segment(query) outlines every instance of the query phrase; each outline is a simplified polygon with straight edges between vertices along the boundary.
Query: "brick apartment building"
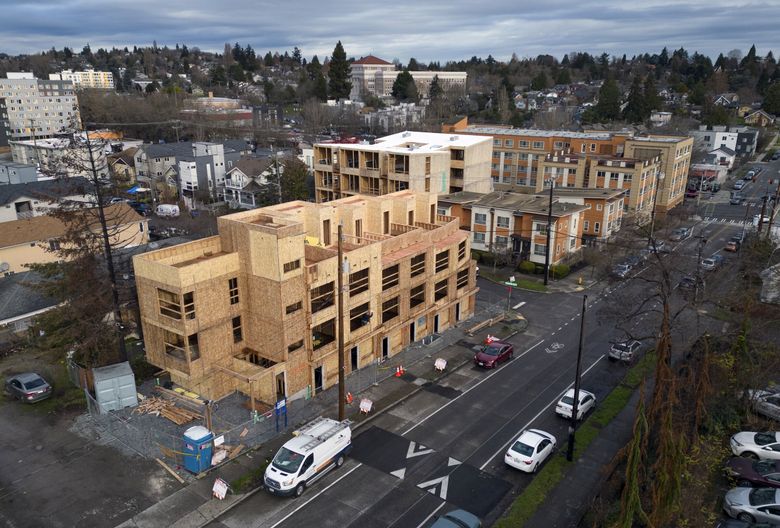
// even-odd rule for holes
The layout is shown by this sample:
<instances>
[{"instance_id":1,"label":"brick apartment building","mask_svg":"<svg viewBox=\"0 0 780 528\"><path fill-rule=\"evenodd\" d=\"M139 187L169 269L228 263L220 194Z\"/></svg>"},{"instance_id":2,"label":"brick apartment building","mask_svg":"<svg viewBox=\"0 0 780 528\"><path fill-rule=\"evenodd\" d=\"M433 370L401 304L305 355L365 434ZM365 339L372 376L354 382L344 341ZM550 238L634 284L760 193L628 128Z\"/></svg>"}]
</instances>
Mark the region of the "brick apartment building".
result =
<instances>
[{"instance_id":1,"label":"brick apartment building","mask_svg":"<svg viewBox=\"0 0 780 528\"><path fill-rule=\"evenodd\" d=\"M419 192L448 193L464 190L471 192L486 193L493 191L490 175L491 138L468 135L415 132L408 131L379 138L372 144L355 144L319 143L314 145L314 160L315 196L317 202L325 202L353 195L383 195L407 189Z\"/></svg>"},{"instance_id":2,"label":"brick apartment building","mask_svg":"<svg viewBox=\"0 0 780 528\"><path fill-rule=\"evenodd\" d=\"M459 229L458 219L437 214L435 194L404 191L379 197L355 196L324 204L295 201L218 217L219 235L135 256L134 265L148 362L168 371L175 383L213 399L237 390L271 405L282 397L297 398L337 384L338 366L337 342L337 225L343 224L344 335L347 372L394 355L410 343L473 315L477 288L468 234Z\"/></svg>"},{"instance_id":3,"label":"brick apartment building","mask_svg":"<svg viewBox=\"0 0 780 528\"><path fill-rule=\"evenodd\" d=\"M472 134L492 137L493 152L491 164L491 174L496 190L505 190L533 194L545 189L545 180L555 179L558 186L585 188L617 188L626 190L625 210L647 219L655 201L657 212L662 214L683 202L694 139L687 137L651 135L638 136L628 132L613 132L591 131L579 132L519 129L503 126L469 125L466 117L458 121L443 125L442 132L461 135ZM656 183L658 190L656 203Z\"/></svg>"}]
</instances>

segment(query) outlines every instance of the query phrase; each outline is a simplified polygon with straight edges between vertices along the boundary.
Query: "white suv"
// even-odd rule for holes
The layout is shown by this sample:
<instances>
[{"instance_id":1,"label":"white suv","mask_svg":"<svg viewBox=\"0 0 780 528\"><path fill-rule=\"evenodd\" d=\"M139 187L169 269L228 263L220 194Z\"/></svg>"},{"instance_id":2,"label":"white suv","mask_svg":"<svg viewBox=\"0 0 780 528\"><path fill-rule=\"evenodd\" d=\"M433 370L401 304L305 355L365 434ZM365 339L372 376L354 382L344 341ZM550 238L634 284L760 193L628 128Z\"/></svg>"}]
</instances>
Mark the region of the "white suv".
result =
<instances>
[{"instance_id":1,"label":"white suv","mask_svg":"<svg viewBox=\"0 0 780 528\"><path fill-rule=\"evenodd\" d=\"M616 360L630 362L634 360L641 348L641 342L634 340L629 340L612 344L608 355L609 360Z\"/></svg>"}]
</instances>

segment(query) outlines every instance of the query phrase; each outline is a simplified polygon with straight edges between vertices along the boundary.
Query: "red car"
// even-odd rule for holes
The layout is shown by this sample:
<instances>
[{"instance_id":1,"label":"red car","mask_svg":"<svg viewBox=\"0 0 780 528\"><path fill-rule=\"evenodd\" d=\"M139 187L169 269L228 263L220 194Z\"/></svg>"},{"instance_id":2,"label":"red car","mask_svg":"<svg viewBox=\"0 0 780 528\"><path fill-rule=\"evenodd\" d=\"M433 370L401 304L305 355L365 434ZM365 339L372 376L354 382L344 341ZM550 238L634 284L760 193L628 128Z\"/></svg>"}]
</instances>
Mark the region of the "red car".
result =
<instances>
[{"instance_id":1,"label":"red car","mask_svg":"<svg viewBox=\"0 0 780 528\"><path fill-rule=\"evenodd\" d=\"M507 361L513 357L513 345L502 341L493 341L484 345L474 357L475 365L486 368L494 368L501 362Z\"/></svg>"},{"instance_id":2,"label":"red car","mask_svg":"<svg viewBox=\"0 0 780 528\"><path fill-rule=\"evenodd\" d=\"M780 461L774 460L757 460L741 457L733 457L728 462L726 466L726 471L727 475L736 480L738 487L767 487L780 488Z\"/></svg>"}]
</instances>

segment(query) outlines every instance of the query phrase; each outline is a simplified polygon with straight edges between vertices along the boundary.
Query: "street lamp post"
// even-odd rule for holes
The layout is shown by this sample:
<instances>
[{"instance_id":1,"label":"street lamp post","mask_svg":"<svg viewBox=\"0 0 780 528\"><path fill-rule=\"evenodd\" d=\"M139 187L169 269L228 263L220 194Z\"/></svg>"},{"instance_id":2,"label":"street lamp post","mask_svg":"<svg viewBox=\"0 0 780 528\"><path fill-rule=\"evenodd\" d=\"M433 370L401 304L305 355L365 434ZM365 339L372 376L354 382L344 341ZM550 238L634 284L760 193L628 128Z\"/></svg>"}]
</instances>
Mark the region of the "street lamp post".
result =
<instances>
[{"instance_id":1,"label":"street lamp post","mask_svg":"<svg viewBox=\"0 0 780 528\"><path fill-rule=\"evenodd\" d=\"M553 194L555 183L555 179L548 180L550 188L548 210L546 236L546 248L545 255L544 278L544 286L548 285L549 281L551 243L552 221Z\"/></svg>"},{"instance_id":2,"label":"street lamp post","mask_svg":"<svg viewBox=\"0 0 780 528\"><path fill-rule=\"evenodd\" d=\"M572 461L573 457L575 441L575 433L578 420L577 420L581 371L581 360L582 356L583 342L585 315L587 299L587 295L583 295L583 299L580 330L576 367L571 422L569 428L569 438L566 457L568 461Z\"/></svg>"}]
</instances>

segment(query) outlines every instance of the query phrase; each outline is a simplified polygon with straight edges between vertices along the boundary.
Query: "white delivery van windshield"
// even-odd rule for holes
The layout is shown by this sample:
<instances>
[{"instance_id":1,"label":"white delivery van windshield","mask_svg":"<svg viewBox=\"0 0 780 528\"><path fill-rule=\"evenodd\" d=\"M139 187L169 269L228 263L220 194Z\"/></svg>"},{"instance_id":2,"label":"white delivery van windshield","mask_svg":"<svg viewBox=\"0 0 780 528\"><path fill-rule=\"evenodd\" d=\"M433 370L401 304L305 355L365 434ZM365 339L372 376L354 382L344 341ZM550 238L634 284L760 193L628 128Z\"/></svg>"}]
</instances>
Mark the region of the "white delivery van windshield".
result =
<instances>
[{"instance_id":1,"label":"white delivery van windshield","mask_svg":"<svg viewBox=\"0 0 780 528\"><path fill-rule=\"evenodd\" d=\"M304 458L301 454L292 451L284 447L282 447L272 461L273 466L279 470L291 474L297 472Z\"/></svg>"}]
</instances>

